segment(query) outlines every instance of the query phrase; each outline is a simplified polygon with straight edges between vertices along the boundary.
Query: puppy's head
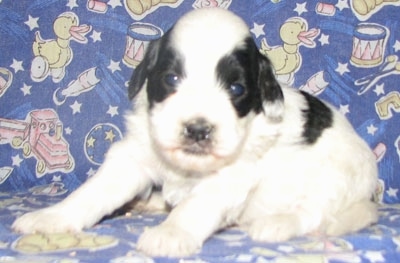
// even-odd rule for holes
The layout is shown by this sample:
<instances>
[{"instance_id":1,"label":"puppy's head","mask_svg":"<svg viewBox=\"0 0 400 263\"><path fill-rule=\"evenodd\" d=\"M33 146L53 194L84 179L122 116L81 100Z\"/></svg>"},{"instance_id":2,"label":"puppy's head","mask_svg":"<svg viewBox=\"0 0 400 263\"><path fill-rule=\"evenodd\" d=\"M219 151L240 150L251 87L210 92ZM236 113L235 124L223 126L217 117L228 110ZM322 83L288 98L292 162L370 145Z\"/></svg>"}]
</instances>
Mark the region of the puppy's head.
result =
<instances>
[{"instance_id":1,"label":"puppy's head","mask_svg":"<svg viewBox=\"0 0 400 263\"><path fill-rule=\"evenodd\" d=\"M138 92L146 92L151 138L157 153L172 167L186 171L202 173L210 172L234 161L239 155L249 132L250 123L257 114L265 114L267 118L276 120L281 117L283 96L279 85L274 78L270 61L260 54L250 35L247 25L239 18L226 10L209 8L192 11L183 17L160 39L151 43L143 61L136 69L129 86L129 95L132 100Z\"/></svg>"}]
</instances>

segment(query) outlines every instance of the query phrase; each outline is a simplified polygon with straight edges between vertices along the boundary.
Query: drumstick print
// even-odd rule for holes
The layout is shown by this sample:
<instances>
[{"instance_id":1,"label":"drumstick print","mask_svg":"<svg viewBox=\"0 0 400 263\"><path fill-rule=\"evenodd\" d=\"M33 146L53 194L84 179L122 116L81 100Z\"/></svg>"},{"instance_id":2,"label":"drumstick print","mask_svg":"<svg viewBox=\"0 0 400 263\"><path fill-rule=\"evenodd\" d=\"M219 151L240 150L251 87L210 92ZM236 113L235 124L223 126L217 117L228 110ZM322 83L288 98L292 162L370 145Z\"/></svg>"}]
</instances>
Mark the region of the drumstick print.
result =
<instances>
[{"instance_id":1,"label":"drumstick print","mask_svg":"<svg viewBox=\"0 0 400 263\"><path fill-rule=\"evenodd\" d=\"M398 61L398 56L396 55L390 55L386 57L384 62L379 68L377 72L371 74L356 80L355 83L355 85L362 85L367 83L376 77L380 75L385 72L392 70L395 66L397 61Z\"/></svg>"},{"instance_id":2,"label":"drumstick print","mask_svg":"<svg viewBox=\"0 0 400 263\"><path fill-rule=\"evenodd\" d=\"M396 74L400 74L400 62L397 62L393 68L393 69L383 72L375 77L369 84L364 86L359 90L357 94L360 95L364 94L367 91L373 86L381 79L390 75Z\"/></svg>"}]
</instances>

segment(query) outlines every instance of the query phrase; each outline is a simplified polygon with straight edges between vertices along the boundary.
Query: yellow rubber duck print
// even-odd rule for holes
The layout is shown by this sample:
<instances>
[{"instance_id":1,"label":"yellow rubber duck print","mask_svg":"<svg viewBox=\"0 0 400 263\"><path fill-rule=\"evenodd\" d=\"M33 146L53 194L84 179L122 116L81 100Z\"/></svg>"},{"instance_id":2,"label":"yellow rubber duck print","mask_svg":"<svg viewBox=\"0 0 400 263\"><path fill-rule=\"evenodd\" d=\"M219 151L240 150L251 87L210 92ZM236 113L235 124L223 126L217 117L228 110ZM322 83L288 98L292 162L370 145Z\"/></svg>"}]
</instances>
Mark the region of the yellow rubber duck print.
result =
<instances>
[{"instance_id":1,"label":"yellow rubber duck print","mask_svg":"<svg viewBox=\"0 0 400 263\"><path fill-rule=\"evenodd\" d=\"M70 12L66 12L59 15L53 24L53 29L57 39L44 40L41 36L38 30L35 35L35 40L32 47L35 58L33 60L31 66L31 77L33 81L38 82L42 81L47 78L47 76L51 75L54 82L58 83L62 80L65 74L65 67L72 61L73 54L69 44L71 39L81 43L87 43L86 34L91 31L91 26L85 25L79 25L79 20L75 13Z\"/></svg>"},{"instance_id":2,"label":"yellow rubber duck print","mask_svg":"<svg viewBox=\"0 0 400 263\"><path fill-rule=\"evenodd\" d=\"M281 81L291 84L293 81L293 74L300 68L302 60L299 50L299 45L304 45L311 48L315 46L314 38L318 36L320 32L319 29L314 28L309 30L307 22L302 18L296 16L285 21L280 28L280 37L283 42L283 45L273 47L269 46L265 38L261 41L261 49L260 51L270 59L275 69L275 74L279 77Z\"/></svg>"}]
</instances>

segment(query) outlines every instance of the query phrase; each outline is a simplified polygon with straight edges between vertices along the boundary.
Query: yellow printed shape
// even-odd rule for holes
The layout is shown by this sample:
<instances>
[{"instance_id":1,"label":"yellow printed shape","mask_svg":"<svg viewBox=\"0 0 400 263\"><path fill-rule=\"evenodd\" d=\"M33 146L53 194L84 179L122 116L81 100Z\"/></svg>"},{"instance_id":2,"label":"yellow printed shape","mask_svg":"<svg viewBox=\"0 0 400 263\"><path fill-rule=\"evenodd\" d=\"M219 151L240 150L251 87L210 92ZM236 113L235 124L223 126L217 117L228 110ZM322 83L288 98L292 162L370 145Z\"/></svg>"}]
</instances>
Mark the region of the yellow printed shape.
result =
<instances>
[{"instance_id":1,"label":"yellow printed shape","mask_svg":"<svg viewBox=\"0 0 400 263\"><path fill-rule=\"evenodd\" d=\"M133 19L138 21L144 18L144 17L158 9L160 7L164 6L168 6L172 8L175 8L179 6L183 1L184 0L124 0L124 3L126 10Z\"/></svg>"},{"instance_id":2,"label":"yellow printed shape","mask_svg":"<svg viewBox=\"0 0 400 263\"><path fill-rule=\"evenodd\" d=\"M364 21L368 20L371 16L379 11L385 6L390 5L395 6L399 6L400 4L400 0L351 0L351 8L353 12L360 21Z\"/></svg>"},{"instance_id":3,"label":"yellow printed shape","mask_svg":"<svg viewBox=\"0 0 400 263\"><path fill-rule=\"evenodd\" d=\"M14 242L13 247L16 250L23 253L41 253L56 252L68 250L98 250L108 248L117 245L118 239L111 236L105 236L89 233L57 233L53 234L33 234L25 235L20 238Z\"/></svg>"},{"instance_id":4,"label":"yellow printed shape","mask_svg":"<svg viewBox=\"0 0 400 263\"><path fill-rule=\"evenodd\" d=\"M317 45L314 39L320 34L320 30L317 28L308 29L308 23L304 18L298 17L292 17L287 20L281 25L279 34L283 44L276 46L270 46L265 38L262 40L260 52L269 58L274 68L275 73L280 81L284 83L291 84L293 81L294 75L300 68L302 64L302 58L299 49L300 46L305 46L309 48L313 48Z\"/></svg>"}]
</instances>

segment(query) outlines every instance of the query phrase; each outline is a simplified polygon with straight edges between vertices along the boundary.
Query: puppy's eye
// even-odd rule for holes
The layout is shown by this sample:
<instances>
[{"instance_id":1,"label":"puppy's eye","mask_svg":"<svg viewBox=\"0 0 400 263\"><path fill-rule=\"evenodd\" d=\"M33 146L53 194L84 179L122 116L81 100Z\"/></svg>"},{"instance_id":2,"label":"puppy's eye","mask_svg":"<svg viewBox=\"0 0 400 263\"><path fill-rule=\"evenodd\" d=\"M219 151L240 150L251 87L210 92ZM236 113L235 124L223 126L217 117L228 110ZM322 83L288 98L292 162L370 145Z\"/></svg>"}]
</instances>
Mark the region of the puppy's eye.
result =
<instances>
[{"instance_id":1,"label":"puppy's eye","mask_svg":"<svg viewBox=\"0 0 400 263\"><path fill-rule=\"evenodd\" d=\"M235 97L239 97L243 95L245 93L245 89L243 85L236 83L234 83L230 85L229 90L231 95Z\"/></svg>"},{"instance_id":2,"label":"puppy's eye","mask_svg":"<svg viewBox=\"0 0 400 263\"><path fill-rule=\"evenodd\" d=\"M164 82L168 85L172 87L176 87L180 82L180 77L178 75L174 74L168 74L164 76Z\"/></svg>"}]
</instances>

